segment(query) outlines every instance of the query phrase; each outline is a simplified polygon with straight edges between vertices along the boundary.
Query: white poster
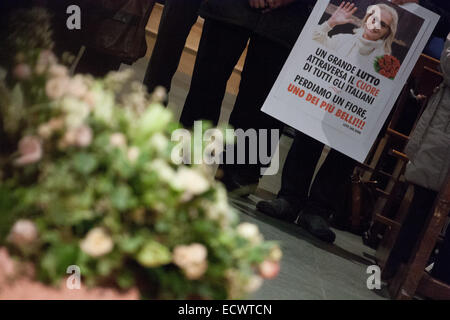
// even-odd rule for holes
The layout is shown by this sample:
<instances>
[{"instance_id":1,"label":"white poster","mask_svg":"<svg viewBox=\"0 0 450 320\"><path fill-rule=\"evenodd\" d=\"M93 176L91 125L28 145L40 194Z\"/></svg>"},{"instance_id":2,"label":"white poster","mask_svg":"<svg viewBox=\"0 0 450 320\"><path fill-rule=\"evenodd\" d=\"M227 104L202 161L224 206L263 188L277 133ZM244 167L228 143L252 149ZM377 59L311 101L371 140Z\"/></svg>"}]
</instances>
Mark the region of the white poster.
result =
<instances>
[{"instance_id":1,"label":"white poster","mask_svg":"<svg viewBox=\"0 0 450 320\"><path fill-rule=\"evenodd\" d=\"M262 109L266 113L360 162L364 162L373 144L432 32L440 16L411 2L400 7L384 0L355 0L351 3L338 0L318 0L316 5L283 68Z\"/></svg>"}]
</instances>

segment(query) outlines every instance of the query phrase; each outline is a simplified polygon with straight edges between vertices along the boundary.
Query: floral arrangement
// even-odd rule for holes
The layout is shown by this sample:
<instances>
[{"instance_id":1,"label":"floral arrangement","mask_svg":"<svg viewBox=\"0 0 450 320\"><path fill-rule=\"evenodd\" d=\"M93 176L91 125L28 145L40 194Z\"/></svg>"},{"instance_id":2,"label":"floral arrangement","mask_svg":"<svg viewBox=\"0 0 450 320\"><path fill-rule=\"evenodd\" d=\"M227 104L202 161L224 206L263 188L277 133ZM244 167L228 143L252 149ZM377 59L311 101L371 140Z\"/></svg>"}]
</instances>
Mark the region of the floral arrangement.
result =
<instances>
[{"instance_id":1,"label":"floral arrangement","mask_svg":"<svg viewBox=\"0 0 450 320\"><path fill-rule=\"evenodd\" d=\"M15 34L17 52L13 57L12 68L5 67L0 78L0 242L18 260L33 262L38 280L56 285L67 276L66 270L69 265L79 265L83 282L89 286L104 285L125 289L137 286L145 298L173 299L200 298L217 299L242 298L260 287L264 278L273 278L278 273L281 251L276 243L264 241L257 227L249 223L239 223L236 214L229 205L225 188L214 180L209 168L201 165L192 166L174 165L170 157L173 145L169 138L172 131L180 126L172 120L172 114L159 103L164 99L164 92L159 90L149 96L141 83L130 83L130 72L112 72L102 80L83 75L71 76L68 70L48 48L28 47L25 35Z\"/></svg>"},{"instance_id":2,"label":"floral arrangement","mask_svg":"<svg viewBox=\"0 0 450 320\"><path fill-rule=\"evenodd\" d=\"M374 63L374 67L376 71L377 72L382 75L388 78L393 80L398 72L400 68L401 65L399 60L395 57L391 55L387 55L377 57Z\"/></svg>"}]
</instances>

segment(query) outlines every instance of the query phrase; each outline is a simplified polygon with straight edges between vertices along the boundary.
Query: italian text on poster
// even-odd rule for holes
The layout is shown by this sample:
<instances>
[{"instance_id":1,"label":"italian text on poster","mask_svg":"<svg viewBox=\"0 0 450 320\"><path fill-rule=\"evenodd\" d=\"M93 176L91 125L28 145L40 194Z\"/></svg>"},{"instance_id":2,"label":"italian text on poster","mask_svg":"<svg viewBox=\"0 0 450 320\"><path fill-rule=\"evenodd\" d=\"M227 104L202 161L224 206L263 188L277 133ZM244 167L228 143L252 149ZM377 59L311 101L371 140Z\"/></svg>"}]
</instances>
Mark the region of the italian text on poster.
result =
<instances>
[{"instance_id":1,"label":"italian text on poster","mask_svg":"<svg viewBox=\"0 0 450 320\"><path fill-rule=\"evenodd\" d=\"M316 5L268 97L261 110L360 162L364 161L433 30L439 18L436 14L411 2L401 7L384 0L356 0L350 3L339 0L319 0Z\"/></svg>"}]
</instances>

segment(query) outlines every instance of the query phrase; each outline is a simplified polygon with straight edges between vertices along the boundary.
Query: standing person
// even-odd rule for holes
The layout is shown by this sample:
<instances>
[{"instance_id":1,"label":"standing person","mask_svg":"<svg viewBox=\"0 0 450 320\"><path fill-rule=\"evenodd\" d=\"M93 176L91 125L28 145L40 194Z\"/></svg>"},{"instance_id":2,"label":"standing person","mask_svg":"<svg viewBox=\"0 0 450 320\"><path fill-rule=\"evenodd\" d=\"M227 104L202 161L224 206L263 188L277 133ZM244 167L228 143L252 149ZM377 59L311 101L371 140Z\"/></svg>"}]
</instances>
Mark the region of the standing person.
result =
<instances>
[{"instance_id":1,"label":"standing person","mask_svg":"<svg viewBox=\"0 0 450 320\"><path fill-rule=\"evenodd\" d=\"M423 228L438 193L444 184L450 165L450 34L449 32L440 61L444 79L442 83L431 97L410 138L405 150L409 160L405 172L405 179L414 185L414 193L409 212L399 232L398 238L391 252L390 264L385 267L389 271L385 273L388 278L401 263L407 263L410 257L418 236ZM438 278L450 284L450 228L448 228L445 237L444 243L437 257L433 273Z\"/></svg>"},{"instance_id":2,"label":"standing person","mask_svg":"<svg viewBox=\"0 0 450 320\"><path fill-rule=\"evenodd\" d=\"M330 228L328 221L330 215L335 214L340 210L340 204L345 191L345 185L353 171L355 166L355 161L343 154L335 150L331 150L311 186L311 182L317 162L322 152L324 145L315 139L298 132L291 147L283 169L282 178L282 185L276 199L257 203L258 210L273 217L293 222L298 219L298 223L320 240L331 243L335 241L335 234ZM337 11L314 32L314 39L347 55L356 55L369 62L373 60L372 56L379 54L390 53L392 43L397 29L398 19L397 12L385 4L380 4L381 18L380 29L368 27L367 23L372 17L370 6L366 12L361 28L355 30L355 35L341 34L330 38L327 33L337 25L349 22L352 15L356 10L353 4L342 2ZM403 4L409 2L417 2L417 0L392 0L396 4Z\"/></svg>"},{"instance_id":3,"label":"standing person","mask_svg":"<svg viewBox=\"0 0 450 320\"><path fill-rule=\"evenodd\" d=\"M67 50L76 56L82 45L86 47L85 51L77 65L75 73L88 73L96 77L103 77L110 71L117 71L122 63L130 64L145 55L147 48L145 34L145 28L154 4L155 0L104 0L100 1L82 0L38 0L54 14L53 27L56 53L61 54ZM81 18L81 29L69 30L66 24L68 17L67 8L72 5L76 5L80 8Z\"/></svg>"},{"instance_id":4,"label":"standing person","mask_svg":"<svg viewBox=\"0 0 450 320\"><path fill-rule=\"evenodd\" d=\"M164 7L153 52L145 74L144 82L149 92L153 92L157 86L163 86L169 93L171 86L171 81L178 67L185 43L192 27L197 20L199 8L203 0L165 0Z\"/></svg>"},{"instance_id":5,"label":"standing person","mask_svg":"<svg viewBox=\"0 0 450 320\"><path fill-rule=\"evenodd\" d=\"M331 214L337 212L345 191L345 186L355 167L355 161L347 156L335 150L331 149L324 162L318 172L309 192L310 187L317 163L323 151L324 144L298 131L297 132L283 167L281 188L275 200L257 202L257 209L262 212L273 217L291 222L295 222L299 214L298 223L316 237L325 242L333 243L335 239L335 234L330 228L328 220Z\"/></svg>"},{"instance_id":6,"label":"standing person","mask_svg":"<svg viewBox=\"0 0 450 320\"><path fill-rule=\"evenodd\" d=\"M282 68L309 15L312 1L304 0L208 0L201 7L200 14L205 20L203 31L196 60L190 89L181 116L181 121L184 126L191 127L196 120L210 120L214 125L218 122L227 82L237 62L248 43L248 50L241 77L239 92L229 122L236 129L253 129L257 132L261 129L281 129L283 124L259 110L262 106ZM260 170L262 163L251 165L223 165L224 176L223 180L229 191L248 186L256 187L260 176Z\"/></svg>"}]
</instances>

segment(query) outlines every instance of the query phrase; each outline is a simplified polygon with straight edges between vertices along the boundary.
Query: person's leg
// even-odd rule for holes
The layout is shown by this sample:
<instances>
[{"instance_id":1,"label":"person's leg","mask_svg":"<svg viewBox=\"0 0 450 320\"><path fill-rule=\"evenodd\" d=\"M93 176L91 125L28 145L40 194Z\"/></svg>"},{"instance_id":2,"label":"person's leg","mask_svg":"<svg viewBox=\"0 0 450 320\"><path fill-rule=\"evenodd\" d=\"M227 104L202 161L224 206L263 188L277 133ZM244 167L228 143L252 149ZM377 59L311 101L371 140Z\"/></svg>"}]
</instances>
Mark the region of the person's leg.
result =
<instances>
[{"instance_id":1,"label":"person's leg","mask_svg":"<svg viewBox=\"0 0 450 320\"><path fill-rule=\"evenodd\" d=\"M317 207L322 208L319 214L324 213L323 218L328 219L331 212L336 212L339 208L345 192L345 188L344 188L351 176L356 164L354 160L347 156L333 149L331 149L324 162L318 172L311 187L308 203L312 203Z\"/></svg>"},{"instance_id":2,"label":"person's leg","mask_svg":"<svg viewBox=\"0 0 450 320\"><path fill-rule=\"evenodd\" d=\"M153 92L156 86L162 86L166 88L167 92L170 91L171 83L173 77L178 67L185 43L188 36L193 25L196 21L198 16L198 11L202 0L166 0L165 3L158 31L158 34L149 64L145 75L144 82L149 92Z\"/></svg>"},{"instance_id":3,"label":"person's leg","mask_svg":"<svg viewBox=\"0 0 450 320\"><path fill-rule=\"evenodd\" d=\"M301 132L297 132L296 136L290 149L283 168L281 188L278 194L278 198L283 198L289 201L296 209L300 209L305 203L308 198L308 193L317 163L322 153L324 144Z\"/></svg>"},{"instance_id":4,"label":"person's leg","mask_svg":"<svg viewBox=\"0 0 450 320\"><path fill-rule=\"evenodd\" d=\"M86 50L78 63L74 73L90 74L95 77L104 77L107 73L111 71L115 71L119 70L121 63L120 58L110 55L102 53L94 49L86 48Z\"/></svg>"},{"instance_id":5,"label":"person's leg","mask_svg":"<svg viewBox=\"0 0 450 320\"><path fill-rule=\"evenodd\" d=\"M417 185L414 185L414 195L410 205L410 208L408 214L404 220L389 258L389 262L385 267L386 270L383 273L385 278L389 278L394 275L398 267L402 263L407 263L411 255L413 249L417 241L417 238L421 231L430 213L430 211L437 195L435 191L427 189Z\"/></svg>"},{"instance_id":6,"label":"person's leg","mask_svg":"<svg viewBox=\"0 0 450 320\"><path fill-rule=\"evenodd\" d=\"M257 208L264 213L272 216L294 222L299 211L305 204L308 198L308 193L312 178L318 161L321 155L324 145L320 142L312 138L301 132L297 131L292 145L287 156L284 166L282 174L281 188L275 200L267 201L262 201L257 204Z\"/></svg>"},{"instance_id":7,"label":"person's leg","mask_svg":"<svg viewBox=\"0 0 450 320\"><path fill-rule=\"evenodd\" d=\"M313 235L323 241L331 243L334 242L336 235L330 228L328 220L332 212L336 212L339 206L339 202L345 193L345 186L354 168L355 164L354 160L335 150L331 149L320 169L311 187L311 191L307 202L301 213L298 221L300 225L309 231Z\"/></svg>"},{"instance_id":8,"label":"person's leg","mask_svg":"<svg viewBox=\"0 0 450 320\"><path fill-rule=\"evenodd\" d=\"M432 276L450 285L450 227L448 227L445 236L444 241L442 245L439 249L439 252L436 258L432 272Z\"/></svg>"},{"instance_id":9,"label":"person's leg","mask_svg":"<svg viewBox=\"0 0 450 320\"><path fill-rule=\"evenodd\" d=\"M259 35L251 35L251 37L244 66L241 76L239 91L229 122L234 129L240 129L246 132L255 130L257 141L238 141L245 144L245 155L241 154L237 155L238 149L238 145L234 145L235 164L228 164L223 167L225 175L234 173L243 183L257 183L260 177L262 165L260 155L268 158L276 149L271 147L272 137L272 130L282 130L283 123L261 111L263 105L283 66L290 52L288 48ZM268 134L264 137L260 136L267 141L259 141L259 129L266 129ZM246 160L244 164L237 163L238 157ZM260 143L264 143L266 150L260 150ZM279 135L276 136L275 144L278 143ZM251 158L257 162L255 163L250 163ZM251 155L250 152L255 153Z\"/></svg>"},{"instance_id":10,"label":"person's leg","mask_svg":"<svg viewBox=\"0 0 450 320\"><path fill-rule=\"evenodd\" d=\"M247 43L250 32L244 28L221 22L210 19L206 19L204 25L193 73L190 89L182 112L180 121L186 127L192 127L195 120L207 120L212 121L215 126L219 119L222 102L226 89L227 82Z\"/></svg>"}]
</instances>

